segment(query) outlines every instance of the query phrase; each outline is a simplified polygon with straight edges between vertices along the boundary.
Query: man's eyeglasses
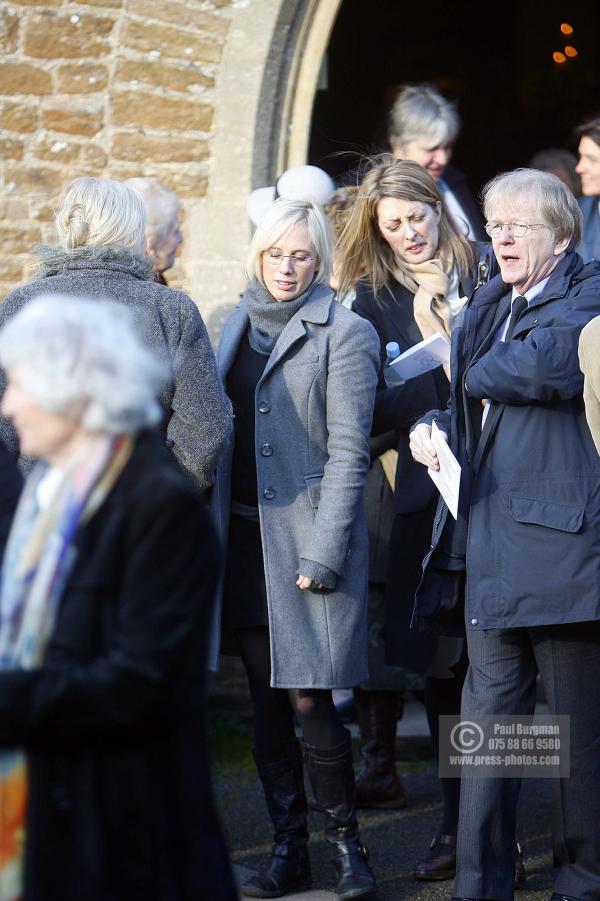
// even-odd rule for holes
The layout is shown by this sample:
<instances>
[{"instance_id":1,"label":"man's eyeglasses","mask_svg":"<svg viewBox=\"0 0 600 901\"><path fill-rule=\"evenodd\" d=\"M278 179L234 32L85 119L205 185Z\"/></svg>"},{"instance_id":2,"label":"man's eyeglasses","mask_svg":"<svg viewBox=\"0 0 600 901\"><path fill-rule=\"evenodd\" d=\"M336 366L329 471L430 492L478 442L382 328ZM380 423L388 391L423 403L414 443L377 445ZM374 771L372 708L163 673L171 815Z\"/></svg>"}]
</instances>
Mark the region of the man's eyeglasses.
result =
<instances>
[{"instance_id":1,"label":"man's eyeglasses","mask_svg":"<svg viewBox=\"0 0 600 901\"><path fill-rule=\"evenodd\" d=\"M488 235L493 238L500 238L503 228L507 228L513 237L524 237L531 231L539 228L546 227L542 224L531 224L512 222L493 222L486 222L485 230Z\"/></svg>"},{"instance_id":2,"label":"man's eyeglasses","mask_svg":"<svg viewBox=\"0 0 600 901\"><path fill-rule=\"evenodd\" d=\"M283 254L280 250L271 249L263 251L263 257L270 265L279 266L282 262L284 258L288 258L291 264L300 268L307 265L311 262L315 260L315 258L305 253L299 252L288 254Z\"/></svg>"}]
</instances>

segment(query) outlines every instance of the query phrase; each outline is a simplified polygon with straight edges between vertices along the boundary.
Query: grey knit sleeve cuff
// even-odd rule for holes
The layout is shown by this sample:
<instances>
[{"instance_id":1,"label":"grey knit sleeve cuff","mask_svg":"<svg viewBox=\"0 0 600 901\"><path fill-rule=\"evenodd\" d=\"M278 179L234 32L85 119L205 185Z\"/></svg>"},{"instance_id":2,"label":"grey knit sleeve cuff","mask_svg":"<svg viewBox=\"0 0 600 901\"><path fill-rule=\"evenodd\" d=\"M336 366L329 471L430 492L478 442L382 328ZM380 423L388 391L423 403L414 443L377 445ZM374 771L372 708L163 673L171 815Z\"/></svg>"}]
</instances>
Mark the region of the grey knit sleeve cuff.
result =
<instances>
[{"instance_id":1,"label":"grey knit sleeve cuff","mask_svg":"<svg viewBox=\"0 0 600 901\"><path fill-rule=\"evenodd\" d=\"M300 558L299 574L307 577L321 584L324 588L331 589L335 588L337 579L337 575L334 571L323 565L306 558Z\"/></svg>"}]
</instances>

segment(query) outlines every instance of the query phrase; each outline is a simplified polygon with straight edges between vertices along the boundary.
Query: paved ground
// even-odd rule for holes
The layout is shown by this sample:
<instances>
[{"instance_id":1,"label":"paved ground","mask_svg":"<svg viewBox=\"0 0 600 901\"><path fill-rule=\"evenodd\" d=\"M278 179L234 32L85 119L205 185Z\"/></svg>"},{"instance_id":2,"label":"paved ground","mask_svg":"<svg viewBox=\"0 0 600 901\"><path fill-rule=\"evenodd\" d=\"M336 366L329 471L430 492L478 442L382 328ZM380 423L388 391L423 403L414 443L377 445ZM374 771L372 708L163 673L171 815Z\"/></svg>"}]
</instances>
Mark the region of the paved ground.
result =
<instances>
[{"instance_id":1,"label":"paved ground","mask_svg":"<svg viewBox=\"0 0 600 901\"><path fill-rule=\"evenodd\" d=\"M441 807L435 766L429 758L424 712L416 700L409 706L397 740L398 766L409 796L409 805L402 811L385 813L362 811L360 817L361 835L370 852L371 862L378 881L380 901L442 901L452 896L452 883L418 883L411 877L414 864L423 856L437 828ZM213 756L215 767L215 792L234 866L240 881L266 864L271 842L271 829L250 754L250 723L247 712L223 714L212 709ZM550 826L550 782L546 780L525 780L522 786L518 836L524 845L528 877L526 889L518 893L516 901L546 901L552 893ZM335 901L333 873L327 848L321 834L322 824L317 814L311 814L311 836L310 848L313 870L313 890L289 897L314 901Z\"/></svg>"}]
</instances>

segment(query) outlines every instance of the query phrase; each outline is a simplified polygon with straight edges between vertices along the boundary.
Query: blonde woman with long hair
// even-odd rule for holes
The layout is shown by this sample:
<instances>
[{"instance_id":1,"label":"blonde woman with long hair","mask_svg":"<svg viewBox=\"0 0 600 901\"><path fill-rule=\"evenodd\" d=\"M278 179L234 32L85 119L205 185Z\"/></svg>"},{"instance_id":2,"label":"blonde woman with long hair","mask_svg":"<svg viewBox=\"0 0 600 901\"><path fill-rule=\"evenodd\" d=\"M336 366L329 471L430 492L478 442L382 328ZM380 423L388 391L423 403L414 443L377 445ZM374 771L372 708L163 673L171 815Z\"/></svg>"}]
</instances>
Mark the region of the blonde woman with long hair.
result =
<instances>
[{"instance_id":1,"label":"blonde woman with long hair","mask_svg":"<svg viewBox=\"0 0 600 901\"><path fill-rule=\"evenodd\" d=\"M385 592L384 634L386 662L425 675L427 709L433 741L437 751L438 714L458 712L466 664L463 639L420 636L409 631L414 594L420 579L422 561L429 547L438 494L425 469L412 461L408 437L410 426L428 409L445 408L449 395L448 375L441 366L395 387L386 388L383 373L387 342L396 341L403 352L436 333L450 339L454 320L478 280L485 281L489 275L492 256L489 246L468 242L453 224L436 181L418 164L389 157L376 161L361 183L348 223L338 243L342 261L339 295L357 290L353 310L373 324L380 338L380 383L375 402L372 436L378 436L393 430L397 435L398 458L395 477L394 510ZM398 807L403 797L394 762L397 697L388 690L360 690L356 692L361 730L361 760L356 789L362 806ZM444 818L429 855L414 873L420 879L445 879L454 876L455 842L458 815L459 781L443 780Z\"/></svg>"}]
</instances>

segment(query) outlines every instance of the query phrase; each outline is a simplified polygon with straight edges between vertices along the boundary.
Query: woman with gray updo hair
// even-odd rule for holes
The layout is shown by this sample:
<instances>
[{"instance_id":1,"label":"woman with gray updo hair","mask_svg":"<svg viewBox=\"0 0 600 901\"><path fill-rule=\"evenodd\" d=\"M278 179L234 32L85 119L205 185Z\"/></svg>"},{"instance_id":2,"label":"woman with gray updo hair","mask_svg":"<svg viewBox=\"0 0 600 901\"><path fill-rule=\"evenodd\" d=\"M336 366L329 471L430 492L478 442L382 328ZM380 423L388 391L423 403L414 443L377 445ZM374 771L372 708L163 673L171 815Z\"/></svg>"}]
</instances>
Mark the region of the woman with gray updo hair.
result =
<instances>
[{"instance_id":1,"label":"woman with gray updo hair","mask_svg":"<svg viewBox=\"0 0 600 901\"><path fill-rule=\"evenodd\" d=\"M138 331L148 345L156 350L170 370L160 396L164 412L164 429L166 441L183 467L191 473L203 489L211 483L217 460L231 429L231 408L218 379L212 348L197 307L187 295L153 282L151 261L145 256L145 223L143 201L134 190L115 180L85 177L76 179L69 187L56 214L57 244L35 248L41 260L40 277L10 294L0 306L0 325L5 323L30 300L43 294L75 295L93 298L97 305L109 300L132 311ZM16 435L4 418L0 423L0 438L12 452L17 450ZM30 468L30 461L24 461L24 469Z\"/></svg>"},{"instance_id":2,"label":"woman with gray updo hair","mask_svg":"<svg viewBox=\"0 0 600 901\"><path fill-rule=\"evenodd\" d=\"M0 580L0 832L4 854L0 855L0 894L3 899L147 901L151 899L234 901L237 897L211 801L202 720L207 625L212 617L217 551L213 529L196 485L175 463L154 427L163 418L158 396L170 368L136 336L132 316L123 307L82 298L48 295L33 300L0 331L0 363L8 375L1 412L14 423L23 452L39 459L27 481L10 532Z\"/></svg>"}]
</instances>

